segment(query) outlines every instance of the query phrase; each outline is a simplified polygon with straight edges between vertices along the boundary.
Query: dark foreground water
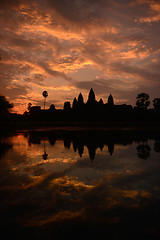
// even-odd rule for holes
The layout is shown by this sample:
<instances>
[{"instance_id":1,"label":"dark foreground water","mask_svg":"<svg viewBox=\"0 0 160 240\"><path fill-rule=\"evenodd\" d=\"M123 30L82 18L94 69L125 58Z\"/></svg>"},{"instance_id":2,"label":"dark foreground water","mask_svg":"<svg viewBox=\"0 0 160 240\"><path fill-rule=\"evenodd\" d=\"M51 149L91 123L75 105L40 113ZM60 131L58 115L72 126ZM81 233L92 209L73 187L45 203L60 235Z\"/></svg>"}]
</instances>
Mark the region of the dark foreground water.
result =
<instances>
[{"instance_id":1,"label":"dark foreground water","mask_svg":"<svg viewBox=\"0 0 160 240\"><path fill-rule=\"evenodd\" d=\"M19 133L3 135L0 138L0 204L1 236L10 237L10 239L73 239L99 237L99 239L152 239L150 240L160 239L160 132L156 131L105 131L27 131Z\"/></svg>"}]
</instances>

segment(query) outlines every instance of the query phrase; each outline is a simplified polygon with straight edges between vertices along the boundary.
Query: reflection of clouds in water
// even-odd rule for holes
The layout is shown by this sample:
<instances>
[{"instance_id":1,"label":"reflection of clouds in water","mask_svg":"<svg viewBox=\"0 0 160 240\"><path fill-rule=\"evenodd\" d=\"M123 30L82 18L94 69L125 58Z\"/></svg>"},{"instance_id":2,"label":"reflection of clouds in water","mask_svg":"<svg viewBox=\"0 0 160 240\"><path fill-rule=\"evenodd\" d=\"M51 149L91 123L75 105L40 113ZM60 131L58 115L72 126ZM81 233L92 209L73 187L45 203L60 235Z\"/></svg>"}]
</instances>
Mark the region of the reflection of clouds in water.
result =
<instances>
[{"instance_id":1,"label":"reflection of clouds in water","mask_svg":"<svg viewBox=\"0 0 160 240\"><path fill-rule=\"evenodd\" d=\"M103 152L97 147L95 158L92 163L88 155L88 150L86 146L84 148L83 156L79 157L78 152L74 152L73 148L64 148L64 142L58 139L53 146L47 140L45 146L49 159L46 161L41 158L44 150L43 141L39 144L34 144L28 145L27 138L15 136L9 140L14 145L4 156L1 166L2 171L5 167L5 176L1 176L6 185L1 186L1 191L5 193L6 203L13 207L19 208L19 206L24 206L27 210L25 215L14 215L23 226L41 227L45 227L50 224L61 223L68 221L72 222L77 221L90 221L114 225L120 223L125 214L128 216L129 209L133 209L136 212L160 199L160 192L159 185L160 179L159 174L160 162L158 153L154 152L151 158L144 162L138 158L136 150L137 143L125 146L119 144L114 146L114 154L110 156L107 145L103 147ZM155 141L149 139L148 144L153 148ZM116 209L122 209L121 211Z\"/></svg>"},{"instance_id":2,"label":"reflection of clouds in water","mask_svg":"<svg viewBox=\"0 0 160 240\"><path fill-rule=\"evenodd\" d=\"M53 148L47 141L46 147L45 147L49 156L49 158L48 162L42 159L43 150L43 143L29 146L27 146L27 142L25 138L22 137L20 142L18 137L18 139L14 137L12 142L13 143L13 147L12 151L7 153L6 160L10 159L10 167L15 170L21 169L22 170L29 169L38 167L39 168L40 166L46 168L46 171L53 171L54 166L55 164L57 169L58 165L61 167L63 171L63 166L68 168L69 165L74 163L77 159L78 158L77 154L73 154L73 152L69 151L67 150L69 149L64 149L63 145L61 141L57 141Z\"/></svg>"},{"instance_id":3,"label":"reflection of clouds in water","mask_svg":"<svg viewBox=\"0 0 160 240\"><path fill-rule=\"evenodd\" d=\"M52 222L53 223L59 221L61 222L71 220L73 221L78 218L87 220L92 219L92 221L111 221L113 217L117 216L116 209L120 207L123 208L130 208L137 209L142 208L150 202L152 198L152 194L144 189L127 188L121 182L120 186L116 186L118 182L122 179L126 183L130 175L128 174L124 175L120 174L112 174L101 179L97 182L95 186L90 186L86 185L82 182L75 178L65 176L52 179L48 178L44 178L42 182L29 190L33 191L34 190L36 194L32 200L35 205L39 195L40 187L43 186L42 194L43 200L43 204L37 204L36 209L41 207L41 211L37 213L36 217L36 221L29 221L31 220L26 218L27 224L34 226L42 226ZM143 173L137 173L131 175L134 180L137 175L141 178L143 178ZM112 217L104 214L106 211L110 211L112 208ZM43 191L47 197L44 198Z\"/></svg>"},{"instance_id":4,"label":"reflection of clouds in water","mask_svg":"<svg viewBox=\"0 0 160 240\"><path fill-rule=\"evenodd\" d=\"M57 140L54 145L50 145L47 140L45 144L45 148L49 157L47 162L42 159L43 149L43 141L39 144L32 144L29 146L26 138L22 135L12 137L11 142L13 143L13 147L12 151L8 152L6 158L8 162L10 158L10 168L17 173L26 174L31 177L37 177L41 175L50 173L55 172L60 172L65 170L69 176L77 176L80 181L91 184L110 172L124 173L128 172L132 172L138 169L145 168L144 164L137 157L135 149L136 149L136 144L126 146L120 145L115 145L115 150L112 156L109 155L107 146L104 146L103 151L97 148L94 160L92 164L88 155L88 150L86 146L84 147L83 156L80 158L77 153L71 148L64 148L63 141L61 140Z\"/></svg>"}]
</instances>

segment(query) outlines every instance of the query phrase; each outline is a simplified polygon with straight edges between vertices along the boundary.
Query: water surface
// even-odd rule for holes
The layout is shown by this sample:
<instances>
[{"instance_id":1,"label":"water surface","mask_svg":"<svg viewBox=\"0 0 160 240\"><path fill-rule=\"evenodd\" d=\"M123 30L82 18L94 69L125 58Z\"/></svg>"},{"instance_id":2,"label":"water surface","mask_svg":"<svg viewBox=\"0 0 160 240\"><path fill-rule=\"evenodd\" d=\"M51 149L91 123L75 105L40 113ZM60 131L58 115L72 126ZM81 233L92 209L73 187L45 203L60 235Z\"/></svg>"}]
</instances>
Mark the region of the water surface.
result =
<instances>
[{"instance_id":1,"label":"water surface","mask_svg":"<svg viewBox=\"0 0 160 240\"><path fill-rule=\"evenodd\" d=\"M120 132L94 131L24 131L0 137L0 167L1 171L0 180L1 201L0 199L1 219L1 225L6 234L12 236L12 239L54 239L52 238L61 239L86 236L90 237L104 235L110 239L136 239L144 237L147 239L160 239L160 228L158 219L160 212L160 138L159 132L119 131Z\"/></svg>"}]
</instances>

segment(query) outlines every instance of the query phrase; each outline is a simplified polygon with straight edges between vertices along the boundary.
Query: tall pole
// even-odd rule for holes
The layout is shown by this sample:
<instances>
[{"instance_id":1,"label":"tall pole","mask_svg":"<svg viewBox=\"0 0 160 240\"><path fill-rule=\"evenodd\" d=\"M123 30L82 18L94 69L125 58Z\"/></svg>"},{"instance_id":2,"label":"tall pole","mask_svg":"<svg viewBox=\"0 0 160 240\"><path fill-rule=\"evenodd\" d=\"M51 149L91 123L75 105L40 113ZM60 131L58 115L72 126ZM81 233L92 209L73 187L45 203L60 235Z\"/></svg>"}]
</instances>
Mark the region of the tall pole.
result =
<instances>
[{"instance_id":1,"label":"tall pole","mask_svg":"<svg viewBox=\"0 0 160 240\"><path fill-rule=\"evenodd\" d=\"M44 100L44 110L45 108L45 104L46 98L48 95L47 91L43 91L42 96L43 94Z\"/></svg>"},{"instance_id":2,"label":"tall pole","mask_svg":"<svg viewBox=\"0 0 160 240\"><path fill-rule=\"evenodd\" d=\"M45 108L45 96L44 98L44 110Z\"/></svg>"}]
</instances>

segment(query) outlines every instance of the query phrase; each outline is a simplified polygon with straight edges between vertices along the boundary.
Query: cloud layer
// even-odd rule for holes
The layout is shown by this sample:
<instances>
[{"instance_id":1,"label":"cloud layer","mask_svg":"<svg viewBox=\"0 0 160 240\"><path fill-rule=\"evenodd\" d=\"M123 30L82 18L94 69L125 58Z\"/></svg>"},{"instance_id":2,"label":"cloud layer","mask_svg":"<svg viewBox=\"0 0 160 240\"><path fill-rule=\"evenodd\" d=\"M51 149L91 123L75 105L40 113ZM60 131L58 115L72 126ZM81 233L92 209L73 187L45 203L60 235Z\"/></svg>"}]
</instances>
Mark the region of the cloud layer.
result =
<instances>
[{"instance_id":1,"label":"cloud layer","mask_svg":"<svg viewBox=\"0 0 160 240\"><path fill-rule=\"evenodd\" d=\"M117 102L126 102L134 105L136 96L139 92L146 91L150 96L152 101L154 97L159 97L160 82L159 84L160 72L159 64L160 62L160 47L159 43L160 37L160 3L155 0L132 0L128 1L110 0L102 0L98 1L92 0L76 0L72 1L60 0L55 1L51 0L44 1L40 0L26 1L12 1L8 0L0 2L0 12L1 16L0 23L1 27L0 34L0 54L1 58L0 65L1 72L0 77L0 94L7 96L12 101L15 103L15 111L23 112L26 108L28 102L36 103L42 100L42 91L47 90L49 94L48 99L49 103L56 99L55 107L62 107L65 100L72 99L81 92L84 94L84 98L87 98L88 90L93 87L98 99L103 96L107 97L111 92Z\"/></svg>"}]
</instances>

